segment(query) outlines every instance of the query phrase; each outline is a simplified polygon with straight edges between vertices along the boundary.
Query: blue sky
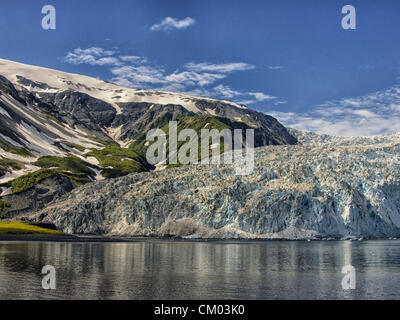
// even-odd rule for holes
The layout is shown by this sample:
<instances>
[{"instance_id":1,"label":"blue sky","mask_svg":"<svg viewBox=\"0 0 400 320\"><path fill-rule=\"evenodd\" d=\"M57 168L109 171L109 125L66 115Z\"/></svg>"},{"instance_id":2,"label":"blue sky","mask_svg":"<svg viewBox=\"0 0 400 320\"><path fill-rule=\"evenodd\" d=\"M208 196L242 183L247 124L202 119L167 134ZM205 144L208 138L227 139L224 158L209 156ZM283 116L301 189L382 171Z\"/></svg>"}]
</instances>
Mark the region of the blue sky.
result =
<instances>
[{"instance_id":1,"label":"blue sky","mask_svg":"<svg viewBox=\"0 0 400 320\"><path fill-rule=\"evenodd\" d=\"M97 77L135 88L164 89L242 102L254 109L274 115L285 124L302 129L341 135L367 135L400 131L400 89L399 85L400 57L400 2L395 0L329 1L314 0L246 1L223 0L149 1L58 0L36 1L1 0L0 7L1 58ZM357 30L345 30L341 28L342 8L346 3L356 7ZM41 29L42 7L48 4L55 6L57 15L57 30Z\"/></svg>"}]
</instances>

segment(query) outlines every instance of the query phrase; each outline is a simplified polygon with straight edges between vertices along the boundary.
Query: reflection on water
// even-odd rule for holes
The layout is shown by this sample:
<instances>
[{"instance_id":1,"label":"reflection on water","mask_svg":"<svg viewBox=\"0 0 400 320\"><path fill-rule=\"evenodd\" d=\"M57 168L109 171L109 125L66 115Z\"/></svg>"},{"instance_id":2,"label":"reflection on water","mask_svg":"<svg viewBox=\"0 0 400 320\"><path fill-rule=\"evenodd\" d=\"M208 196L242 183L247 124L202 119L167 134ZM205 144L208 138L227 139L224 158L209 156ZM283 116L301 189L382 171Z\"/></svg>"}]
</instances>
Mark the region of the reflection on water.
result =
<instances>
[{"instance_id":1,"label":"reflection on water","mask_svg":"<svg viewBox=\"0 0 400 320\"><path fill-rule=\"evenodd\" d=\"M131 243L108 243L0 242L0 299L208 299L400 299L400 241L364 241L360 242L340 241L325 242L255 241L204 242L164 241L151 240ZM49 264L57 269L57 290L44 290L41 286L42 277L41 268ZM342 266L352 264L356 269L356 290L342 291Z\"/></svg>"}]
</instances>

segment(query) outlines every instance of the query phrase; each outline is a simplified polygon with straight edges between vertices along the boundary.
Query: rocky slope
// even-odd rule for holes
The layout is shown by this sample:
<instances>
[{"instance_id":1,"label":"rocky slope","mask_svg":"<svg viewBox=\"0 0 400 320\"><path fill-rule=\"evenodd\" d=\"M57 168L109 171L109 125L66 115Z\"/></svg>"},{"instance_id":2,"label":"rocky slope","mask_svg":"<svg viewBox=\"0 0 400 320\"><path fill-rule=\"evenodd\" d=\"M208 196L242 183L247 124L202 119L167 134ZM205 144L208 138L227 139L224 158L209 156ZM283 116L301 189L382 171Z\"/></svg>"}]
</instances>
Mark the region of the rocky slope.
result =
<instances>
[{"instance_id":1,"label":"rocky slope","mask_svg":"<svg viewBox=\"0 0 400 320\"><path fill-rule=\"evenodd\" d=\"M280 238L288 239L339 238L354 237L361 238L400 237L400 140L396 134L390 137L379 138L379 143L372 143L348 145L348 138L344 139L342 144L328 145L309 141L297 146L269 146L256 149L254 173L247 176L236 176L233 166L208 166L194 165L157 172L132 174L121 178L88 184L65 195L40 212L24 217L33 220L53 223L64 232L81 234L88 233L112 235L145 236L178 236L196 238Z\"/></svg>"},{"instance_id":2,"label":"rocky slope","mask_svg":"<svg viewBox=\"0 0 400 320\"><path fill-rule=\"evenodd\" d=\"M158 119L168 113L173 119L178 115L184 116L207 115L230 119L247 125L256 129L256 145L295 144L297 140L274 118L230 101L224 101L169 92L129 89L104 81L84 76L22 64L6 60L0 59L0 116L4 123L0 139L24 145L26 139L30 144L34 138L47 146L47 152L65 152L53 147L50 141L63 138L78 144L93 143L88 147L94 147L99 144L94 138L114 141L122 146L127 146L142 134L158 123ZM46 151L40 149L40 144L32 146L33 152Z\"/></svg>"}]
</instances>

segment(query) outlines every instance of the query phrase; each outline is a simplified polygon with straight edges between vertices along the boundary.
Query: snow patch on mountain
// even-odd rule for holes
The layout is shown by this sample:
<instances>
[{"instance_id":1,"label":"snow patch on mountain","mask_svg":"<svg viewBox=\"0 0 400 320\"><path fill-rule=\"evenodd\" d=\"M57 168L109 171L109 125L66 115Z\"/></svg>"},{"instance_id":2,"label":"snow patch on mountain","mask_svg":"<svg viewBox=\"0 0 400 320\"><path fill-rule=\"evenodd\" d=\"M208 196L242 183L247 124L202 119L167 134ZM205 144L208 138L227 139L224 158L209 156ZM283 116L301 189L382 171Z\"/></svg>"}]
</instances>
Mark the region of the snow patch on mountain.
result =
<instances>
[{"instance_id":1,"label":"snow patch on mountain","mask_svg":"<svg viewBox=\"0 0 400 320\"><path fill-rule=\"evenodd\" d=\"M196 113L201 112L195 104L199 99L214 102L218 100L201 97L196 97L188 95L156 90L138 90L121 87L112 83L82 75L76 74L72 74L46 68L28 65L7 60L0 59L0 73L13 82L14 85L23 87L31 91L38 93L53 93L68 90L72 90L84 93L98 99L110 103L116 110L118 115L122 112L117 103L140 102L154 103L163 105L172 104L181 105L189 111ZM229 101L224 100L223 102L241 109L248 109L245 106ZM23 84L18 76L22 77L29 80L28 84ZM39 83L46 84L46 86L37 86L33 87L32 83Z\"/></svg>"}]
</instances>

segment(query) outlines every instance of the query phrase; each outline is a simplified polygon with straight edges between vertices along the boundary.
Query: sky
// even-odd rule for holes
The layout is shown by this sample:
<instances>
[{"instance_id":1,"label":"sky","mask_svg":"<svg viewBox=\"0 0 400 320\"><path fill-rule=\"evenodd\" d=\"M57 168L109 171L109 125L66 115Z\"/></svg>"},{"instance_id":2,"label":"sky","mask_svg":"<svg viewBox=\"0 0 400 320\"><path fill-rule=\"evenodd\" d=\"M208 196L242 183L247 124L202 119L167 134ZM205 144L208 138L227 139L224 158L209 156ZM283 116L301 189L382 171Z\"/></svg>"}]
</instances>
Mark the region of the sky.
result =
<instances>
[{"instance_id":1,"label":"sky","mask_svg":"<svg viewBox=\"0 0 400 320\"><path fill-rule=\"evenodd\" d=\"M1 0L0 5L0 58L11 60L109 80L121 85L141 89L159 89L229 100L244 104L251 108L274 116L284 124L299 129L338 135L373 135L400 131L400 2L395 0L269 0L217 0L117 0L113 1L73 0ZM42 29L42 8L51 4L56 10L56 30ZM356 29L342 29L342 7L350 4L356 9Z\"/></svg>"}]
</instances>

